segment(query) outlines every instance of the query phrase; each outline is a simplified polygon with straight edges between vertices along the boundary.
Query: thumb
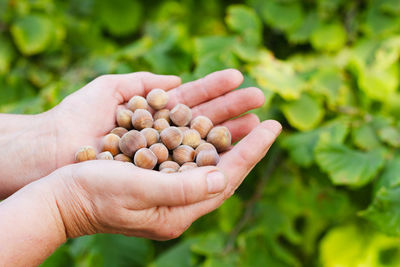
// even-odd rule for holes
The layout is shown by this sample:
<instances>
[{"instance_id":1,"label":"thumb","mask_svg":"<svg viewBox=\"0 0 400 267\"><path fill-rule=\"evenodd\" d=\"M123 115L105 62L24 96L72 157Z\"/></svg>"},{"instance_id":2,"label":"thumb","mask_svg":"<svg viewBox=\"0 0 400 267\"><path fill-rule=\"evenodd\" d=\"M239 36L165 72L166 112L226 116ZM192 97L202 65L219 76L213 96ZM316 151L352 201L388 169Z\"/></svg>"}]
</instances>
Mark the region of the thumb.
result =
<instances>
[{"instance_id":1,"label":"thumb","mask_svg":"<svg viewBox=\"0 0 400 267\"><path fill-rule=\"evenodd\" d=\"M200 167L183 172L167 174L169 173L151 172L153 175L146 175L146 182L151 190L146 191L146 196L148 203L154 206L181 206L195 203L214 197L215 194L223 192L227 185L227 178L217 167Z\"/></svg>"}]
</instances>

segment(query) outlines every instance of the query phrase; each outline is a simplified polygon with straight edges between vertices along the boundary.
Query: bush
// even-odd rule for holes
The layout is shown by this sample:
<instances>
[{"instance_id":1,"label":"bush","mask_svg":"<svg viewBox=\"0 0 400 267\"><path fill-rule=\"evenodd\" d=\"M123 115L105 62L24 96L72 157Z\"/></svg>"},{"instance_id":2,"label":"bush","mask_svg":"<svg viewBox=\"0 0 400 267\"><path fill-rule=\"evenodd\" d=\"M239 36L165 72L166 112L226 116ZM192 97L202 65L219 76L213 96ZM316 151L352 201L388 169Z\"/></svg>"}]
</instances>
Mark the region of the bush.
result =
<instances>
[{"instance_id":1,"label":"bush","mask_svg":"<svg viewBox=\"0 0 400 267\"><path fill-rule=\"evenodd\" d=\"M165 74L176 74L189 81L216 70L231 67L240 69L246 76L243 86L258 86L265 92L266 105L255 112L263 119L273 118L283 122L284 132L266 157L249 176L234 196L216 211L200 219L179 239L167 242L158 242L115 235L97 235L70 240L52 255L42 266L193 266L398 266L400 262L399 240L400 230L400 126L399 60L400 54L400 0L355 1L335 0L280 0L216 1L103 0L71 1L52 0L20 1L2 0L0 6L0 112L35 113L51 108L67 95L97 76L106 73L124 73L144 70Z\"/></svg>"}]
</instances>

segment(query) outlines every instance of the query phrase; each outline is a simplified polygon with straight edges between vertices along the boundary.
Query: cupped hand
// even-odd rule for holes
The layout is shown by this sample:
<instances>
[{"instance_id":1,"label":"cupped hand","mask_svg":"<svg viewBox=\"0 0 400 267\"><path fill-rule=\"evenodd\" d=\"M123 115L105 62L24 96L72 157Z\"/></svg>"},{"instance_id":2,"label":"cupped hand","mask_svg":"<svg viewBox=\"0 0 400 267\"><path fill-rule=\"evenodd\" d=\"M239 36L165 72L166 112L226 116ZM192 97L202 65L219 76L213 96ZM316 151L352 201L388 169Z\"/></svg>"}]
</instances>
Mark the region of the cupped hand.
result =
<instances>
[{"instance_id":1,"label":"cupped hand","mask_svg":"<svg viewBox=\"0 0 400 267\"><path fill-rule=\"evenodd\" d=\"M89 161L64 167L53 173L54 179L49 179L61 216L67 237L74 237L97 233L116 233L159 240L165 240L178 237L199 217L219 207L227 198L231 196L257 162L263 158L281 130L280 124L275 121L266 121L259 124L244 138L235 146L222 156L218 166L202 167L179 173L168 174L139 168L130 163L114 161Z\"/></svg>"},{"instance_id":2,"label":"cupped hand","mask_svg":"<svg viewBox=\"0 0 400 267\"><path fill-rule=\"evenodd\" d=\"M238 70L228 69L219 72L215 72L201 79L181 85L180 77L169 75L157 75L146 72L139 72L130 74L110 75L101 76L84 87L66 98L57 106L49 112L52 116L55 124L55 133L57 142L54 153L54 157L47 157L54 160L55 164L49 160L49 165L58 168L74 162L74 154L81 146L91 145L99 150L101 138L116 126L115 112L125 104L134 95L145 96L152 88L160 88L168 91L170 98L167 108L171 109L178 103L183 103L192 108L193 116L200 115L206 115L216 124L226 125L232 133L233 142L237 141L251 131L260 122L254 114L248 114L234 120L230 120L250 110L261 106L264 102L264 95L259 89L252 87L233 91L243 82L243 76Z\"/></svg>"}]
</instances>

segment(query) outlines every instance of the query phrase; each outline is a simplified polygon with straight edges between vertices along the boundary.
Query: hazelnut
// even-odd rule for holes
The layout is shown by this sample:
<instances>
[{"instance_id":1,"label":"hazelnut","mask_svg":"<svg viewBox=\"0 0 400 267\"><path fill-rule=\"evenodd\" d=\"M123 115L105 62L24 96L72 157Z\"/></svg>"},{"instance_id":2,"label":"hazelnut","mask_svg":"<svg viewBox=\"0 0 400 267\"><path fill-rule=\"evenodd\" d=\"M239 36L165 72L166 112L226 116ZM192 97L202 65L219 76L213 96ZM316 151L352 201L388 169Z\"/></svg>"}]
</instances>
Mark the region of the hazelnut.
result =
<instances>
[{"instance_id":1,"label":"hazelnut","mask_svg":"<svg viewBox=\"0 0 400 267\"><path fill-rule=\"evenodd\" d=\"M159 140L159 134L155 129L151 128L144 128L144 129L140 131L144 136L146 139L147 147L148 147L158 142Z\"/></svg>"},{"instance_id":2,"label":"hazelnut","mask_svg":"<svg viewBox=\"0 0 400 267\"><path fill-rule=\"evenodd\" d=\"M131 119L133 114L132 111L126 109L122 109L117 112L116 118L118 126L128 129L128 130L132 128L132 124Z\"/></svg>"},{"instance_id":3,"label":"hazelnut","mask_svg":"<svg viewBox=\"0 0 400 267\"><path fill-rule=\"evenodd\" d=\"M75 156L75 160L76 162L80 162L89 160L93 160L96 159L96 152L94 148L90 146L83 146L85 147L81 147L76 153Z\"/></svg>"},{"instance_id":4,"label":"hazelnut","mask_svg":"<svg viewBox=\"0 0 400 267\"><path fill-rule=\"evenodd\" d=\"M156 143L152 145L151 145L149 149L156 155L157 159L157 164L160 164L168 159L169 153L169 152L165 145L164 145L160 143Z\"/></svg>"},{"instance_id":5,"label":"hazelnut","mask_svg":"<svg viewBox=\"0 0 400 267\"><path fill-rule=\"evenodd\" d=\"M170 127L169 122L162 118L159 119L155 120L153 126L153 128L157 130L159 132L160 132L165 129L169 127Z\"/></svg>"},{"instance_id":6,"label":"hazelnut","mask_svg":"<svg viewBox=\"0 0 400 267\"><path fill-rule=\"evenodd\" d=\"M192 162L188 162L184 163L179 169L178 172L182 172L188 170L193 169L198 167L196 163Z\"/></svg>"},{"instance_id":7,"label":"hazelnut","mask_svg":"<svg viewBox=\"0 0 400 267\"><path fill-rule=\"evenodd\" d=\"M157 158L156 156L150 149L146 148L141 148L135 153L134 160L134 164L139 167L147 169L153 169L157 163Z\"/></svg>"},{"instance_id":8,"label":"hazelnut","mask_svg":"<svg viewBox=\"0 0 400 267\"><path fill-rule=\"evenodd\" d=\"M145 128L151 128L153 124L153 118L150 112L144 109L136 109L132 117L132 123L133 127L137 130L141 130Z\"/></svg>"},{"instance_id":9,"label":"hazelnut","mask_svg":"<svg viewBox=\"0 0 400 267\"><path fill-rule=\"evenodd\" d=\"M206 142L205 142L201 144L195 149L196 156L197 158L197 154L198 155L200 151L206 150L210 150L217 151L215 147L210 143Z\"/></svg>"},{"instance_id":10,"label":"hazelnut","mask_svg":"<svg viewBox=\"0 0 400 267\"><path fill-rule=\"evenodd\" d=\"M231 143L231 136L230 132L228 128L224 126L217 126L213 128L212 128L208 134L207 137L207 142L208 142L214 145L218 152L222 152L226 150L230 147Z\"/></svg>"},{"instance_id":11,"label":"hazelnut","mask_svg":"<svg viewBox=\"0 0 400 267\"><path fill-rule=\"evenodd\" d=\"M196 162L199 167L204 166L216 166L218 163L220 159L220 158L217 152L209 149L210 150L204 150L200 151L196 158Z\"/></svg>"},{"instance_id":12,"label":"hazelnut","mask_svg":"<svg viewBox=\"0 0 400 267\"><path fill-rule=\"evenodd\" d=\"M141 96L133 96L129 101L127 104L127 108L133 112L137 109L145 109L145 111L148 107L148 104L145 98Z\"/></svg>"},{"instance_id":13,"label":"hazelnut","mask_svg":"<svg viewBox=\"0 0 400 267\"><path fill-rule=\"evenodd\" d=\"M164 161L164 162L160 164L159 169L161 171L166 168L172 169L176 171L180 168L179 164L173 161Z\"/></svg>"},{"instance_id":14,"label":"hazelnut","mask_svg":"<svg viewBox=\"0 0 400 267\"><path fill-rule=\"evenodd\" d=\"M196 130L190 129L184 132L183 133L182 145L187 145L193 148L196 148L200 143L201 138L199 133Z\"/></svg>"},{"instance_id":15,"label":"hazelnut","mask_svg":"<svg viewBox=\"0 0 400 267\"><path fill-rule=\"evenodd\" d=\"M118 135L120 137L121 137L127 132L129 131L125 128L121 127L117 127L113 129L110 133Z\"/></svg>"},{"instance_id":16,"label":"hazelnut","mask_svg":"<svg viewBox=\"0 0 400 267\"><path fill-rule=\"evenodd\" d=\"M122 153L130 157L132 157L135 152L141 148L145 148L147 146L147 142L145 137L143 134L136 130L132 130L124 134L120 140L119 146Z\"/></svg>"},{"instance_id":17,"label":"hazelnut","mask_svg":"<svg viewBox=\"0 0 400 267\"><path fill-rule=\"evenodd\" d=\"M114 160L113 156L109 151L105 151L100 153L96 156L97 161L98 160Z\"/></svg>"},{"instance_id":18,"label":"hazelnut","mask_svg":"<svg viewBox=\"0 0 400 267\"><path fill-rule=\"evenodd\" d=\"M180 130L176 127L169 127L165 129L160 133L160 138L163 144L170 150L172 150L179 146L181 144L183 136Z\"/></svg>"},{"instance_id":19,"label":"hazelnut","mask_svg":"<svg viewBox=\"0 0 400 267\"><path fill-rule=\"evenodd\" d=\"M132 162L131 158L123 154L119 154L115 156L114 155L114 160L118 161L127 162Z\"/></svg>"},{"instance_id":20,"label":"hazelnut","mask_svg":"<svg viewBox=\"0 0 400 267\"><path fill-rule=\"evenodd\" d=\"M169 118L170 111L167 109L162 109L158 111L154 114L153 119L154 117L154 121L155 120L162 118L166 120L169 124L170 122L170 116Z\"/></svg>"},{"instance_id":21,"label":"hazelnut","mask_svg":"<svg viewBox=\"0 0 400 267\"><path fill-rule=\"evenodd\" d=\"M167 105L169 98L168 94L163 90L158 88L152 90L147 94L146 99L148 103L153 109L158 110L162 109Z\"/></svg>"},{"instance_id":22,"label":"hazelnut","mask_svg":"<svg viewBox=\"0 0 400 267\"><path fill-rule=\"evenodd\" d=\"M209 132L213 127L213 123L212 122L208 117L200 115L200 116L195 117L191 122L190 124L190 128L195 130L200 133L201 138L205 138Z\"/></svg>"},{"instance_id":23,"label":"hazelnut","mask_svg":"<svg viewBox=\"0 0 400 267\"><path fill-rule=\"evenodd\" d=\"M185 126L189 123L192 118L192 114L191 109L187 106L183 104L177 104L170 112L170 118L175 125L180 126Z\"/></svg>"},{"instance_id":24,"label":"hazelnut","mask_svg":"<svg viewBox=\"0 0 400 267\"><path fill-rule=\"evenodd\" d=\"M177 127L180 131L181 129L182 134L183 133L191 128L184 126L180 126L182 127Z\"/></svg>"},{"instance_id":25,"label":"hazelnut","mask_svg":"<svg viewBox=\"0 0 400 267\"><path fill-rule=\"evenodd\" d=\"M173 154L172 156L175 162L181 165L184 163L193 161L195 156L195 152L193 148L189 146L185 145L180 145L180 146L176 148L173 150Z\"/></svg>"},{"instance_id":26,"label":"hazelnut","mask_svg":"<svg viewBox=\"0 0 400 267\"><path fill-rule=\"evenodd\" d=\"M114 156L118 154L120 152L119 147L119 143L121 138L118 135L111 133L103 137L101 143L101 151L108 151Z\"/></svg>"},{"instance_id":27,"label":"hazelnut","mask_svg":"<svg viewBox=\"0 0 400 267\"><path fill-rule=\"evenodd\" d=\"M170 168L163 168L163 169L159 171L162 173L173 173L178 172L174 169Z\"/></svg>"}]
</instances>

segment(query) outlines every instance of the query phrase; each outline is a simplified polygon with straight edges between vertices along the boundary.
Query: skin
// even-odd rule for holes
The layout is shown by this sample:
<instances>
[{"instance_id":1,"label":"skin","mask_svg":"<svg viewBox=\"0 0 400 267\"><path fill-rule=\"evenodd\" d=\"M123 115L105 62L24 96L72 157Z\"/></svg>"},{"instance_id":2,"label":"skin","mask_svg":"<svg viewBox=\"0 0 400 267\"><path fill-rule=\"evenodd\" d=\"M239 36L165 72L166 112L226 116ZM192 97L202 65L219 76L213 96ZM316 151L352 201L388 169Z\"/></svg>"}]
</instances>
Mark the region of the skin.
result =
<instances>
[{"instance_id":1,"label":"skin","mask_svg":"<svg viewBox=\"0 0 400 267\"><path fill-rule=\"evenodd\" d=\"M249 88L232 91L243 82L243 76L237 70L229 69L213 73L199 80L181 85L179 77L139 73L101 76L63 100L58 106L45 113L31 116L19 115L0 115L0 145L3 155L0 165L0 194L2 198L9 197L0 203L0 261L7 266L33 266L39 264L68 238L97 233L116 233L159 240L166 240L180 236L196 219L216 209L231 196L257 162L263 158L282 129L277 121L265 121L261 123L255 115L247 114L235 119L231 119L264 104L264 96L258 88ZM134 95L145 95L153 88L161 88L168 91L170 98L167 108L171 108L177 103L183 103L192 108L193 115L206 115L215 123L229 127L234 141L242 140L222 156L218 166L197 168L186 172L168 174L138 168L129 163L114 161L89 161L72 165L74 152L83 145L91 145L98 149L102 137L115 127L115 113ZM23 257L19 251L24 251Z\"/></svg>"}]
</instances>

